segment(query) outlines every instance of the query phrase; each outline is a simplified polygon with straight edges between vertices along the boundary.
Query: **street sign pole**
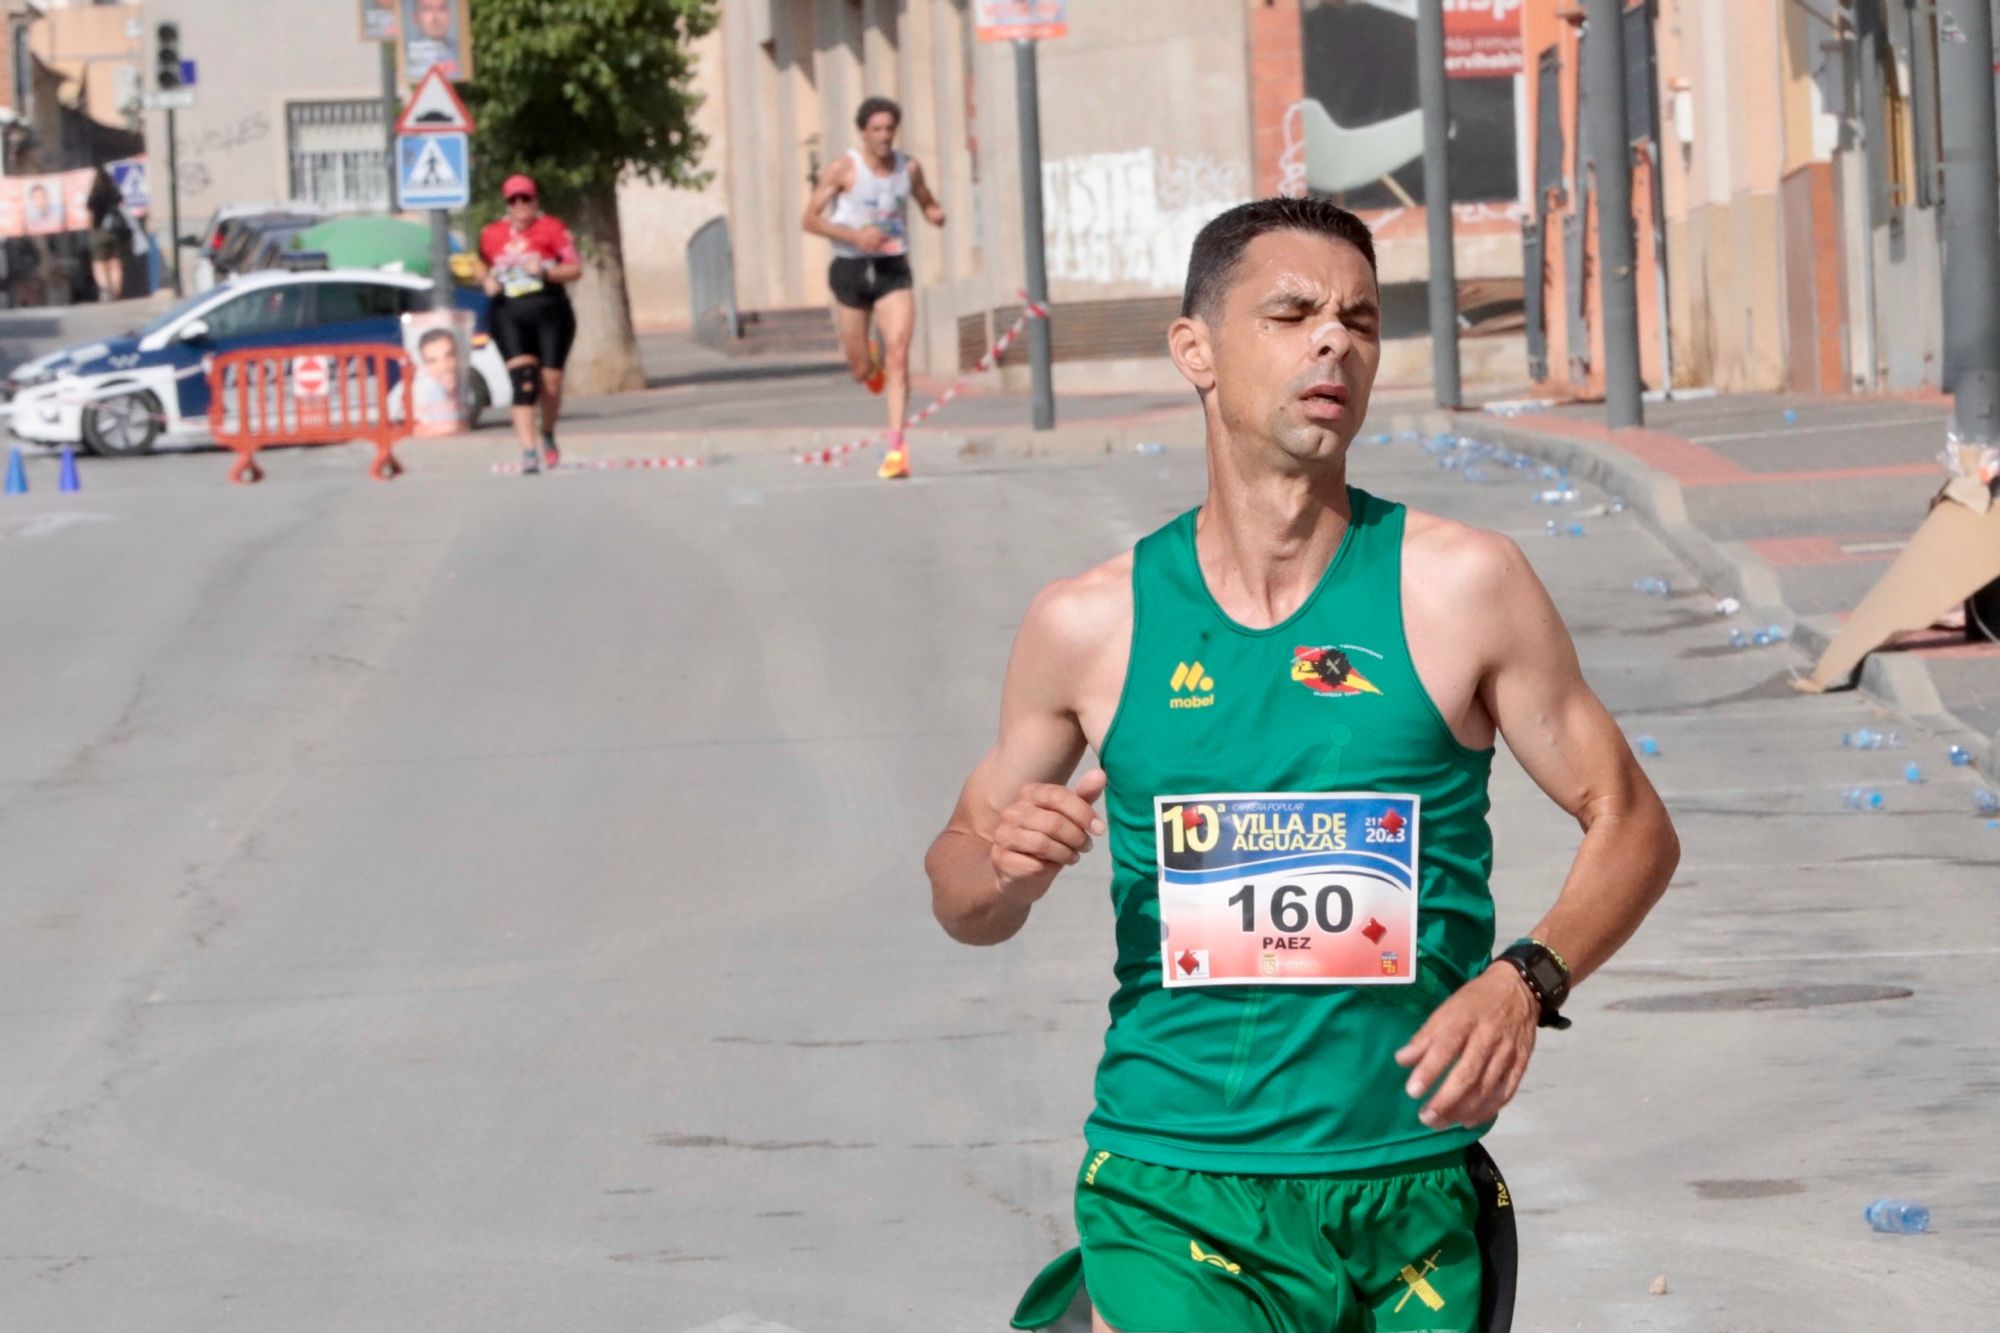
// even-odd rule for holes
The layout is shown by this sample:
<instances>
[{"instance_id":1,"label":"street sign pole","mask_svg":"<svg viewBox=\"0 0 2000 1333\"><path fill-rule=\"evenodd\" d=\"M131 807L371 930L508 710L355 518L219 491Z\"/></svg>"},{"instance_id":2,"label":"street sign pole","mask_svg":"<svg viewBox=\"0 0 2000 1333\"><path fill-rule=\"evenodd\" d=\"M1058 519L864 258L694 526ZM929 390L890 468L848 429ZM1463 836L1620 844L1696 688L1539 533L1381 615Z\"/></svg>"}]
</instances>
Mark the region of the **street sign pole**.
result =
<instances>
[{"instance_id":1,"label":"street sign pole","mask_svg":"<svg viewBox=\"0 0 2000 1333\"><path fill-rule=\"evenodd\" d=\"M396 76L397 66L394 40L380 41L383 112L385 139L384 171L387 209L392 213L396 211L397 141L396 123L399 117L401 106Z\"/></svg>"},{"instance_id":2,"label":"street sign pole","mask_svg":"<svg viewBox=\"0 0 2000 1333\"><path fill-rule=\"evenodd\" d=\"M1585 69L1585 104L1592 122L1598 221L1598 254L1604 339L1607 424L1614 429L1641 426L1643 419L1637 319L1634 224L1631 201L1631 146L1628 132L1623 0L1589 0Z\"/></svg>"},{"instance_id":3,"label":"street sign pole","mask_svg":"<svg viewBox=\"0 0 2000 1333\"><path fill-rule=\"evenodd\" d=\"M1954 429L1963 442L1989 444L2000 438L2000 312L1994 308L1995 291L2000 288L2000 196L1996 196L1996 114L1992 80L1993 28L1987 0L1943 0L1938 7L1942 118L1942 158L1945 177L1945 328L1952 381L1946 388L1954 395Z\"/></svg>"},{"instance_id":4,"label":"street sign pole","mask_svg":"<svg viewBox=\"0 0 2000 1333\"><path fill-rule=\"evenodd\" d=\"M1046 310L1049 304L1045 266L1036 41L1019 37L1013 41L1016 78L1027 297L1029 303ZM1027 329L1032 380L1034 430L1051 430L1056 422L1052 383L1050 321L1046 318L1030 318Z\"/></svg>"},{"instance_id":5,"label":"street sign pole","mask_svg":"<svg viewBox=\"0 0 2000 1333\"><path fill-rule=\"evenodd\" d=\"M448 213L443 209L431 209L430 214L431 233L430 237L431 261L434 291L434 308L440 310L452 309L453 281L449 266L449 246Z\"/></svg>"},{"instance_id":6,"label":"street sign pole","mask_svg":"<svg viewBox=\"0 0 2000 1333\"><path fill-rule=\"evenodd\" d=\"M1423 127L1423 180L1429 244L1429 272L1428 283L1435 403L1442 408L1461 406L1461 393L1454 247L1449 165L1449 126L1443 0L1420 0L1416 26L1418 75Z\"/></svg>"},{"instance_id":7,"label":"street sign pole","mask_svg":"<svg viewBox=\"0 0 2000 1333\"><path fill-rule=\"evenodd\" d=\"M173 292L177 298L183 295L179 200L178 193L176 113L170 106L164 112L167 159L169 218L169 232L167 241L171 263Z\"/></svg>"}]
</instances>

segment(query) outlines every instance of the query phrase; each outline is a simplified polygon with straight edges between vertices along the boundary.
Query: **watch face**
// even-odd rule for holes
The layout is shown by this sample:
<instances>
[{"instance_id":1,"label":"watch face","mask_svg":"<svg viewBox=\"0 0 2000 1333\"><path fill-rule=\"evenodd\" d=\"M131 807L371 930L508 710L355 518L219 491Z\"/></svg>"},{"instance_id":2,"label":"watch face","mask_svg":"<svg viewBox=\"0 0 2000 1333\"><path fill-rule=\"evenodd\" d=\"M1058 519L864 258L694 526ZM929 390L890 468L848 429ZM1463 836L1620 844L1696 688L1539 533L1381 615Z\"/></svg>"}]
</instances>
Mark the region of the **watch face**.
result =
<instances>
[{"instance_id":1,"label":"watch face","mask_svg":"<svg viewBox=\"0 0 2000 1333\"><path fill-rule=\"evenodd\" d=\"M1544 954L1529 960L1529 970L1536 985L1552 1003L1564 995L1566 985L1562 970L1558 964Z\"/></svg>"}]
</instances>

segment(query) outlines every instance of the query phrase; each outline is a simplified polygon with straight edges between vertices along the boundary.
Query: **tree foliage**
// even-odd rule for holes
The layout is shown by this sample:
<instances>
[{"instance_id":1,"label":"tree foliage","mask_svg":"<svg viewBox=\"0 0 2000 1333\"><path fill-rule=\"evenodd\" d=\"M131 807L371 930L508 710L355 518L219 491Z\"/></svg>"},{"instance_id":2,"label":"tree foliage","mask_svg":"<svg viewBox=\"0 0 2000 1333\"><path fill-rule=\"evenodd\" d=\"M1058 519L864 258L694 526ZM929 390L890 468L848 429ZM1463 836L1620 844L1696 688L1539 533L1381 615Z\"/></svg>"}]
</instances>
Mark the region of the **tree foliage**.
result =
<instances>
[{"instance_id":1,"label":"tree foliage","mask_svg":"<svg viewBox=\"0 0 2000 1333\"><path fill-rule=\"evenodd\" d=\"M499 213L498 185L507 175L520 170L535 178L551 211L564 214L585 196L608 197L627 176L697 189L709 176L697 167L706 143L692 120L702 98L691 89L694 65L690 42L712 30L717 20L715 0L476 0L471 9L475 78L461 87L475 124L474 149L479 221Z\"/></svg>"}]
</instances>

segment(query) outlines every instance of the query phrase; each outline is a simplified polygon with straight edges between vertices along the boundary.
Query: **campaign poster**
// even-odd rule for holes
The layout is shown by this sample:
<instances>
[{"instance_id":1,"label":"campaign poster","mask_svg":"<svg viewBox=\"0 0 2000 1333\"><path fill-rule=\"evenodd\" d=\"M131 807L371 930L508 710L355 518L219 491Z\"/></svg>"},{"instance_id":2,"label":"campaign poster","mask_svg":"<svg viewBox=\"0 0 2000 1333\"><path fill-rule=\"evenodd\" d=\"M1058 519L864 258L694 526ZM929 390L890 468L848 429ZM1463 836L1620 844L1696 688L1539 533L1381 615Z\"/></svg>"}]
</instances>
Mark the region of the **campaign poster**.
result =
<instances>
[{"instance_id":1,"label":"campaign poster","mask_svg":"<svg viewBox=\"0 0 2000 1333\"><path fill-rule=\"evenodd\" d=\"M360 0L362 40L367 41L393 41L398 37L398 13L400 0Z\"/></svg>"},{"instance_id":2,"label":"campaign poster","mask_svg":"<svg viewBox=\"0 0 2000 1333\"><path fill-rule=\"evenodd\" d=\"M91 221L88 199L95 173L88 169L56 174L0 178L0 237L45 236L90 229Z\"/></svg>"},{"instance_id":3,"label":"campaign poster","mask_svg":"<svg viewBox=\"0 0 2000 1333\"><path fill-rule=\"evenodd\" d=\"M404 344L411 368L410 414L414 436L443 436L461 433L469 428L469 376L473 373L470 359L471 311L453 310L410 313L402 317Z\"/></svg>"},{"instance_id":4,"label":"campaign poster","mask_svg":"<svg viewBox=\"0 0 2000 1333\"><path fill-rule=\"evenodd\" d=\"M447 79L455 83L473 76L468 0L401 0L399 45L405 83L411 87L421 82L433 67L439 67Z\"/></svg>"}]
</instances>

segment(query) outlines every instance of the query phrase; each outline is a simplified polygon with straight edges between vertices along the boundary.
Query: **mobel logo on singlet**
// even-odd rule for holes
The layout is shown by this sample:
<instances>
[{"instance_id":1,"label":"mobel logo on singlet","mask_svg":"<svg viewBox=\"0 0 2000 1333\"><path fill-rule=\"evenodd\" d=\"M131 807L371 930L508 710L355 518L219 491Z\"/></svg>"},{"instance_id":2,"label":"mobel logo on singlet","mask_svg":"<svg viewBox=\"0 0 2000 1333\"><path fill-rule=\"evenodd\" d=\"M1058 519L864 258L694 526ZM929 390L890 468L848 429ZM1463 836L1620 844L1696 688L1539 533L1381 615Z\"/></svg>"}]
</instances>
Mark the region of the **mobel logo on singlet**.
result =
<instances>
[{"instance_id":1,"label":"mobel logo on singlet","mask_svg":"<svg viewBox=\"0 0 2000 1333\"><path fill-rule=\"evenodd\" d=\"M1213 678L1207 675L1200 660L1191 663L1183 662L1178 664L1171 678L1169 707L1175 709L1193 709L1211 707L1215 701Z\"/></svg>"}]
</instances>

